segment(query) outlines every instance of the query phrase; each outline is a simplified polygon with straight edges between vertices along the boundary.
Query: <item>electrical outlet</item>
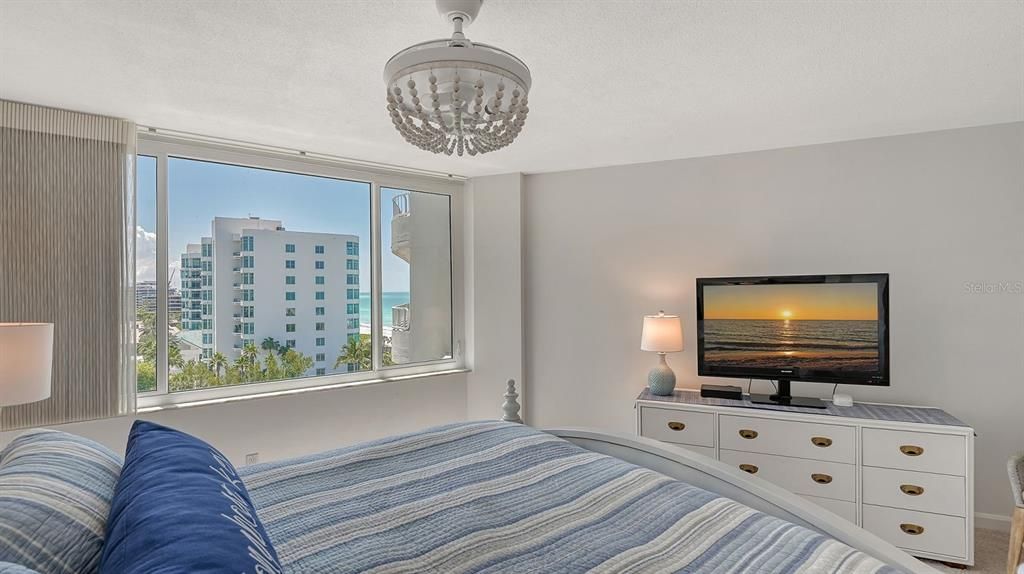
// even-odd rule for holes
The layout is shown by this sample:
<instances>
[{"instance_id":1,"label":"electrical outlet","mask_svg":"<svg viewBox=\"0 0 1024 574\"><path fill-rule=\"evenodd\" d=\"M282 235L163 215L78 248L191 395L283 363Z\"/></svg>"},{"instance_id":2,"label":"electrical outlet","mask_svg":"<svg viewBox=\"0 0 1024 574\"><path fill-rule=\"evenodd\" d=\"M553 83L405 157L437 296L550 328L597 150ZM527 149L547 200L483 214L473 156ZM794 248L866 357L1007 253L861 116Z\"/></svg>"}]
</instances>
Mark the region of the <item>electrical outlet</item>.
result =
<instances>
[{"instance_id":1,"label":"electrical outlet","mask_svg":"<svg viewBox=\"0 0 1024 574\"><path fill-rule=\"evenodd\" d=\"M258 451L253 453L249 453L245 455L245 465L251 465L259 463L259 455Z\"/></svg>"}]
</instances>

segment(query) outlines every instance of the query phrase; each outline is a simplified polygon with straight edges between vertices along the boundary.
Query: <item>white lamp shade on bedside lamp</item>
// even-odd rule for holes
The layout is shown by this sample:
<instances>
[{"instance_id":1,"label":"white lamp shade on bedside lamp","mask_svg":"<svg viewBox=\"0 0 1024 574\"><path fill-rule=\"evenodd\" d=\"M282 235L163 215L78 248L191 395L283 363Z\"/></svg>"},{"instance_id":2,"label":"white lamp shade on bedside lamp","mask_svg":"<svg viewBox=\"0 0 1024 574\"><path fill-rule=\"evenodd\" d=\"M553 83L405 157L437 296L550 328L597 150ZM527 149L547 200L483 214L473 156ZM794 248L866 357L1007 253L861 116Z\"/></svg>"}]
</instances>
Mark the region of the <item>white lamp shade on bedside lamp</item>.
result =
<instances>
[{"instance_id":1,"label":"white lamp shade on bedside lamp","mask_svg":"<svg viewBox=\"0 0 1024 574\"><path fill-rule=\"evenodd\" d=\"M641 346L641 350L659 353L659 364L648 373L648 386L652 394L666 396L674 393L676 379L674 373L668 365L666 359L666 353L683 351L683 338L680 318L675 315L667 315L661 310L658 315L644 316Z\"/></svg>"},{"instance_id":2,"label":"white lamp shade on bedside lamp","mask_svg":"<svg viewBox=\"0 0 1024 574\"><path fill-rule=\"evenodd\" d=\"M0 323L0 406L8 406L39 401L50 397L53 359L53 323Z\"/></svg>"},{"instance_id":3,"label":"white lamp shade on bedside lamp","mask_svg":"<svg viewBox=\"0 0 1024 574\"><path fill-rule=\"evenodd\" d=\"M680 318L675 315L667 315L660 311L658 315L650 315L644 317L641 345L641 350L661 353L678 352L684 350L683 337Z\"/></svg>"}]
</instances>

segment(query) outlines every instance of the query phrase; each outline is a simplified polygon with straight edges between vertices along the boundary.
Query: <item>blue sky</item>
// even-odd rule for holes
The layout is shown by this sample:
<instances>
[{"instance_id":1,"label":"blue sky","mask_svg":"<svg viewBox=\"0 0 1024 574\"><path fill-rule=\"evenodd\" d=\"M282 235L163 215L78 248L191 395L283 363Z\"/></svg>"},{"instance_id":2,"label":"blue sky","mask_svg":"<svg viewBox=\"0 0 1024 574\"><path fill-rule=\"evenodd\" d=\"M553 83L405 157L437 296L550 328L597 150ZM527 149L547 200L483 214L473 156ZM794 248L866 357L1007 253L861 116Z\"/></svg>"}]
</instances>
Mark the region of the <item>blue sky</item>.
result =
<instances>
[{"instance_id":1,"label":"blue sky","mask_svg":"<svg viewBox=\"0 0 1024 574\"><path fill-rule=\"evenodd\" d=\"M350 234L360 237L360 262L362 291L368 291L370 283L370 186L364 183L176 158L170 158L168 183L169 221L169 261L174 266L188 243L198 243L201 237L210 235L213 217L257 217L280 220L286 229L297 231ZM137 266L140 280L151 279L155 264L156 198L156 158L140 156L138 160L138 188L137 225L142 228L137 234ZM384 217L382 223L384 246L382 275L384 291L408 291L408 264L392 254L387 246L390 235L390 217ZM382 205L390 216L391 197L399 192L382 190Z\"/></svg>"}]
</instances>

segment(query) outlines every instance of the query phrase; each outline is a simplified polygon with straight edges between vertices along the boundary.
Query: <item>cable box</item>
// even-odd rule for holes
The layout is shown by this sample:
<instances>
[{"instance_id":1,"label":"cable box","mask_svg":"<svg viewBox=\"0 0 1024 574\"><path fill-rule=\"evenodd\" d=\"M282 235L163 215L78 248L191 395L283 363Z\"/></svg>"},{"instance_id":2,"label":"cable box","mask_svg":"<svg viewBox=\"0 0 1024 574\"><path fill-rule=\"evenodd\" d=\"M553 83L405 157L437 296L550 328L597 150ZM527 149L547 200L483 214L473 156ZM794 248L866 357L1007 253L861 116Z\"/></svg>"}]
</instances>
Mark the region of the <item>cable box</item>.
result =
<instances>
[{"instance_id":1,"label":"cable box","mask_svg":"<svg viewBox=\"0 0 1024 574\"><path fill-rule=\"evenodd\" d=\"M743 396L741 387L729 385L713 385L705 384L701 386L700 393L701 397L710 398L722 398L727 399L742 400Z\"/></svg>"}]
</instances>

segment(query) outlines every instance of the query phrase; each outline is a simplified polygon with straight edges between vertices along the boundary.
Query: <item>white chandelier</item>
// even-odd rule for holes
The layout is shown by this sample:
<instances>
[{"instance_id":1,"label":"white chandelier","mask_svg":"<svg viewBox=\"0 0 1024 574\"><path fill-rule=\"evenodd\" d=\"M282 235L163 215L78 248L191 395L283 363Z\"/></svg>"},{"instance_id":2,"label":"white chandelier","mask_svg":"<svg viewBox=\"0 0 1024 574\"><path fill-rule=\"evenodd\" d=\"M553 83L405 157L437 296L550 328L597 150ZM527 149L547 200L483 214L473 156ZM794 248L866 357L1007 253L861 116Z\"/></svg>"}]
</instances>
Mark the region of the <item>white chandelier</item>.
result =
<instances>
[{"instance_id":1,"label":"white chandelier","mask_svg":"<svg viewBox=\"0 0 1024 574\"><path fill-rule=\"evenodd\" d=\"M384 77L387 89L387 109L396 128L409 143L430 152L473 156L503 148L511 143L521 131L529 111L528 94L531 84L531 75L525 63L509 53L498 48L469 41L462 32L477 16L483 0L436 0L437 10L455 28L451 39L428 41L408 47L391 58L385 66Z\"/></svg>"}]
</instances>

